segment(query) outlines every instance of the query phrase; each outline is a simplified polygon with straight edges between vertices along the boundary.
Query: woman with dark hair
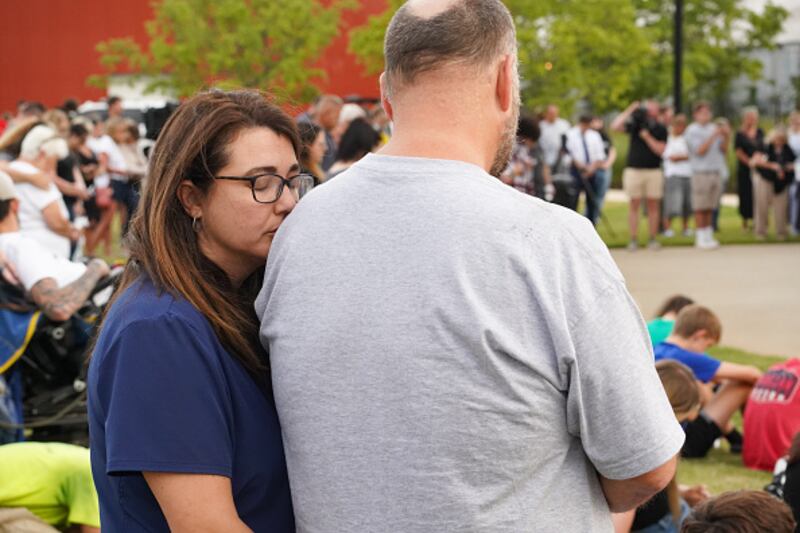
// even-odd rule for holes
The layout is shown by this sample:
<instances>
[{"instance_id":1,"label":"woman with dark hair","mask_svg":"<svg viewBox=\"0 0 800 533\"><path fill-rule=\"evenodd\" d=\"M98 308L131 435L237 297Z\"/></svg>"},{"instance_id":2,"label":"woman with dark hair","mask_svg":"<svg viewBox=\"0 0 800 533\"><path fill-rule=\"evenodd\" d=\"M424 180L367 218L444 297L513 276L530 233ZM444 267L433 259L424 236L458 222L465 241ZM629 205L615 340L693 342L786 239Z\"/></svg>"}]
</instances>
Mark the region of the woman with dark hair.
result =
<instances>
[{"instance_id":1,"label":"woman with dark hair","mask_svg":"<svg viewBox=\"0 0 800 533\"><path fill-rule=\"evenodd\" d=\"M302 144L299 160L302 170L314 176L315 186L324 181L325 175L321 167L322 162L327 148L324 131L320 126L315 123L307 121L300 121L297 126Z\"/></svg>"},{"instance_id":2,"label":"woman with dark hair","mask_svg":"<svg viewBox=\"0 0 800 533\"><path fill-rule=\"evenodd\" d=\"M683 295L674 295L666 300L656 314L656 318L651 321L647 324L652 343L654 346L664 341L671 335L677 315L683 308L694 303L692 299Z\"/></svg>"},{"instance_id":3,"label":"woman with dark hair","mask_svg":"<svg viewBox=\"0 0 800 533\"><path fill-rule=\"evenodd\" d=\"M293 120L255 91L201 93L182 104L167 122L155 146L140 208L131 224L129 242L131 258L100 331L89 368L88 389L92 467L99 496L102 527L110 531L295 531L281 436L269 382L267 357L258 342L258 322L252 305L261 286L263 267L276 231L302 195L314 184L310 175L301 174L297 159L300 143Z\"/></svg>"},{"instance_id":4,"label":"woman with dark hair","mask_svg":"<svg viewBox=\"0 0 800 533\"><path fill-rule=\"evenodd\" d=\"M368 153L372 152L380 143L380 135L367 121L361 118L356 118L350 124L345 132L342 136L339 143L335 162L328 172L328 179L332 178L346 170L351 166L362 158Z\"/></svg>"}]
</instances>

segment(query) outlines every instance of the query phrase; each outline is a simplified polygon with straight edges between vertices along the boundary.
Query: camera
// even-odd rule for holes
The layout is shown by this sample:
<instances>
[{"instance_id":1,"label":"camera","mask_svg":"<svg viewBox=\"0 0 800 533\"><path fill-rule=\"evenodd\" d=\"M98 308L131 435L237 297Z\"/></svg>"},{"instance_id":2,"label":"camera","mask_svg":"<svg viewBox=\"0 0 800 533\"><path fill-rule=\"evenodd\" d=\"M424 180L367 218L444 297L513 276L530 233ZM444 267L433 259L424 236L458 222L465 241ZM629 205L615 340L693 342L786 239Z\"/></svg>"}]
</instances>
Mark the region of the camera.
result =
<instances>
[{"instance_id":1,"label":"camera","mask_svg":"<svg viewBox=\"0 0 800 533\"><path fill-rule=\"evenodd\" d=\"M631 132L636 135L643 129L647 129L648 125L648 121L647 112L644 107L637 107L631 115Z\"/></svg>"}]
</instances>

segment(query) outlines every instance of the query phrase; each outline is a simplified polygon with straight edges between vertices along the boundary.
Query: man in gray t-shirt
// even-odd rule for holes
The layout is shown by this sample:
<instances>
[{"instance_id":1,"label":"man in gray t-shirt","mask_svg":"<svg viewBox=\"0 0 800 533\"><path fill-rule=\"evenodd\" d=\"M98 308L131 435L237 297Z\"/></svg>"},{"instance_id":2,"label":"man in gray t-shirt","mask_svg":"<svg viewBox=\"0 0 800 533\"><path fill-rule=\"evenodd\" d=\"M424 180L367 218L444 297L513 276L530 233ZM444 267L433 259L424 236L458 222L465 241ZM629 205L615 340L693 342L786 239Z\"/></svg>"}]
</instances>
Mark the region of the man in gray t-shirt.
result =
<instances>
[{"instance_id":1,"label":"man in gray t-shirt","mask_svg":"<svg viewBox=\"0 0 800 533\"><path fill-rule=\"evenodd\" d=\"M367 156L338 178L309 193L286 220L272 245L262 292L257 301L262 343L269 347L274 395L281 422L298 532L445 532L612 531L610 512L634 508L664 487L673 475L683 437L656 374L646 328L621 275L590 223L575 213L520 193L497 180L513 143L518 101L513 22L499 0L416 1L398 10L386 36L386 72L381 81L385 108L395 122L394 136L380 154ZM480 28L486 56L474 57L474 36ZM455 50L464 39L464 55L439 57L440 50ZM420 46L434 50L419 71Z\"/></svg>"},{"instance_id":2,"label":"man in gray t-shirt","mask_svg":"<svg viewBox=\"0 0 800 533\"><path fill-rule=\"evenodd\" d=\"M691 184L693 209L695 213L696 235L696 247L710 249L718 247L719 243L714 239L712 225L712 213L717 206L722 194L722 177L721 172L726 166L725 156L729 142L730 128L725 124L716 124L711 122L712 116L710 105L706 102L698 102L694 107L694 121L686 130L684 135L689 149L690 163L692 171Z\"/></svg>"}]
</instances>

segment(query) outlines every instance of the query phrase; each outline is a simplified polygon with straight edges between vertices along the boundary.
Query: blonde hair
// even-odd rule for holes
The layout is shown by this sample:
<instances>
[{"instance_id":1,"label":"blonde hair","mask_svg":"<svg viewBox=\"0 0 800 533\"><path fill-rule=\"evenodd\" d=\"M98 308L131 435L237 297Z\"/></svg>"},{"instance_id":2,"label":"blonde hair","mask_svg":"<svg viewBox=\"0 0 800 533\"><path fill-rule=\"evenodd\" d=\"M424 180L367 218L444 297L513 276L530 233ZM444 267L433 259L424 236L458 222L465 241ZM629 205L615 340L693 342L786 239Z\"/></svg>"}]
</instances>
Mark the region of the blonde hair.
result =
<instances>
[{"instance_id":1,"label":"blonde hair","mask_svg":"<svg viewBox=\"0 0 800 533\"><path fill-rule=\"evenodd\" d=\"M787 130L781 126L777 126L770 132L767 138L767 144L774 144L778 138L782 138L783 142L782 144L786 144L788 140Z\"/></svg>"},{"instance_id":2,"label":"blonde hair","mask_svg":"<svg viewBox=\"0 0 800 533\"><path fill-rule=\"evenodd\" d=\"M688 367L678 361L670 360L661 360L656 363L656 370L674 413L679 422L684 420L700 409L701 403L700 393L697 382L693 373ZM675 523L678 524L681 516L680 494L677 484L677 480L674 475L666 488L669 507Z\"/></svg>"}]
</instances>

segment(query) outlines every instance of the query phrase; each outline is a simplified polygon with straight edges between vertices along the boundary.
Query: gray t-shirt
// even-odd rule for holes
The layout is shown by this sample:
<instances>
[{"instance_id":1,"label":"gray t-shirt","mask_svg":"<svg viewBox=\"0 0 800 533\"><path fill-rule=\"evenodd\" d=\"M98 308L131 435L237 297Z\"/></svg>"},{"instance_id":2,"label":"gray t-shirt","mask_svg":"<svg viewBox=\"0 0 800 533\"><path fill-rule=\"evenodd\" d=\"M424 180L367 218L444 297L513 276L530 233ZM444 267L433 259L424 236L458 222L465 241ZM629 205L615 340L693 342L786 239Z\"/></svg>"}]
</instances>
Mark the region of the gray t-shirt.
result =
<instances>
[{"instance_id":1,"label":"gray t-shirt","mask_svg":"<svg viewBox=\"0 0 800 533\"><path fill-rule=\"evenodd\" d=\"M704 155L698 154L698 149L717 131L718 127L715 123L711 122L704 125L694 122L685 130L684 137L689 147L690 163L692 172L717 172L722 173L726 165L725 157L721 149L721 138L717 137Z\"/></svg>"},{"instance_id":2,"label":"gray t-shirt","mask_svg":"<svg viewBox=\"0 0 800 533\"><path fill-rule=\"evenodd\" d=\"M369 155L337 178L308 193L281 228L271 248L263 289L256 303L263 343L269 345L275 398L281 422L298 532L447 532L612 531L610 515L595 471L613 479L629 479L658 467L679 451L684 438L655 371L647 329L621 275L591 224L576 213L518 192L471 164L454 161Z\"/></svg>"}]
</instances>

